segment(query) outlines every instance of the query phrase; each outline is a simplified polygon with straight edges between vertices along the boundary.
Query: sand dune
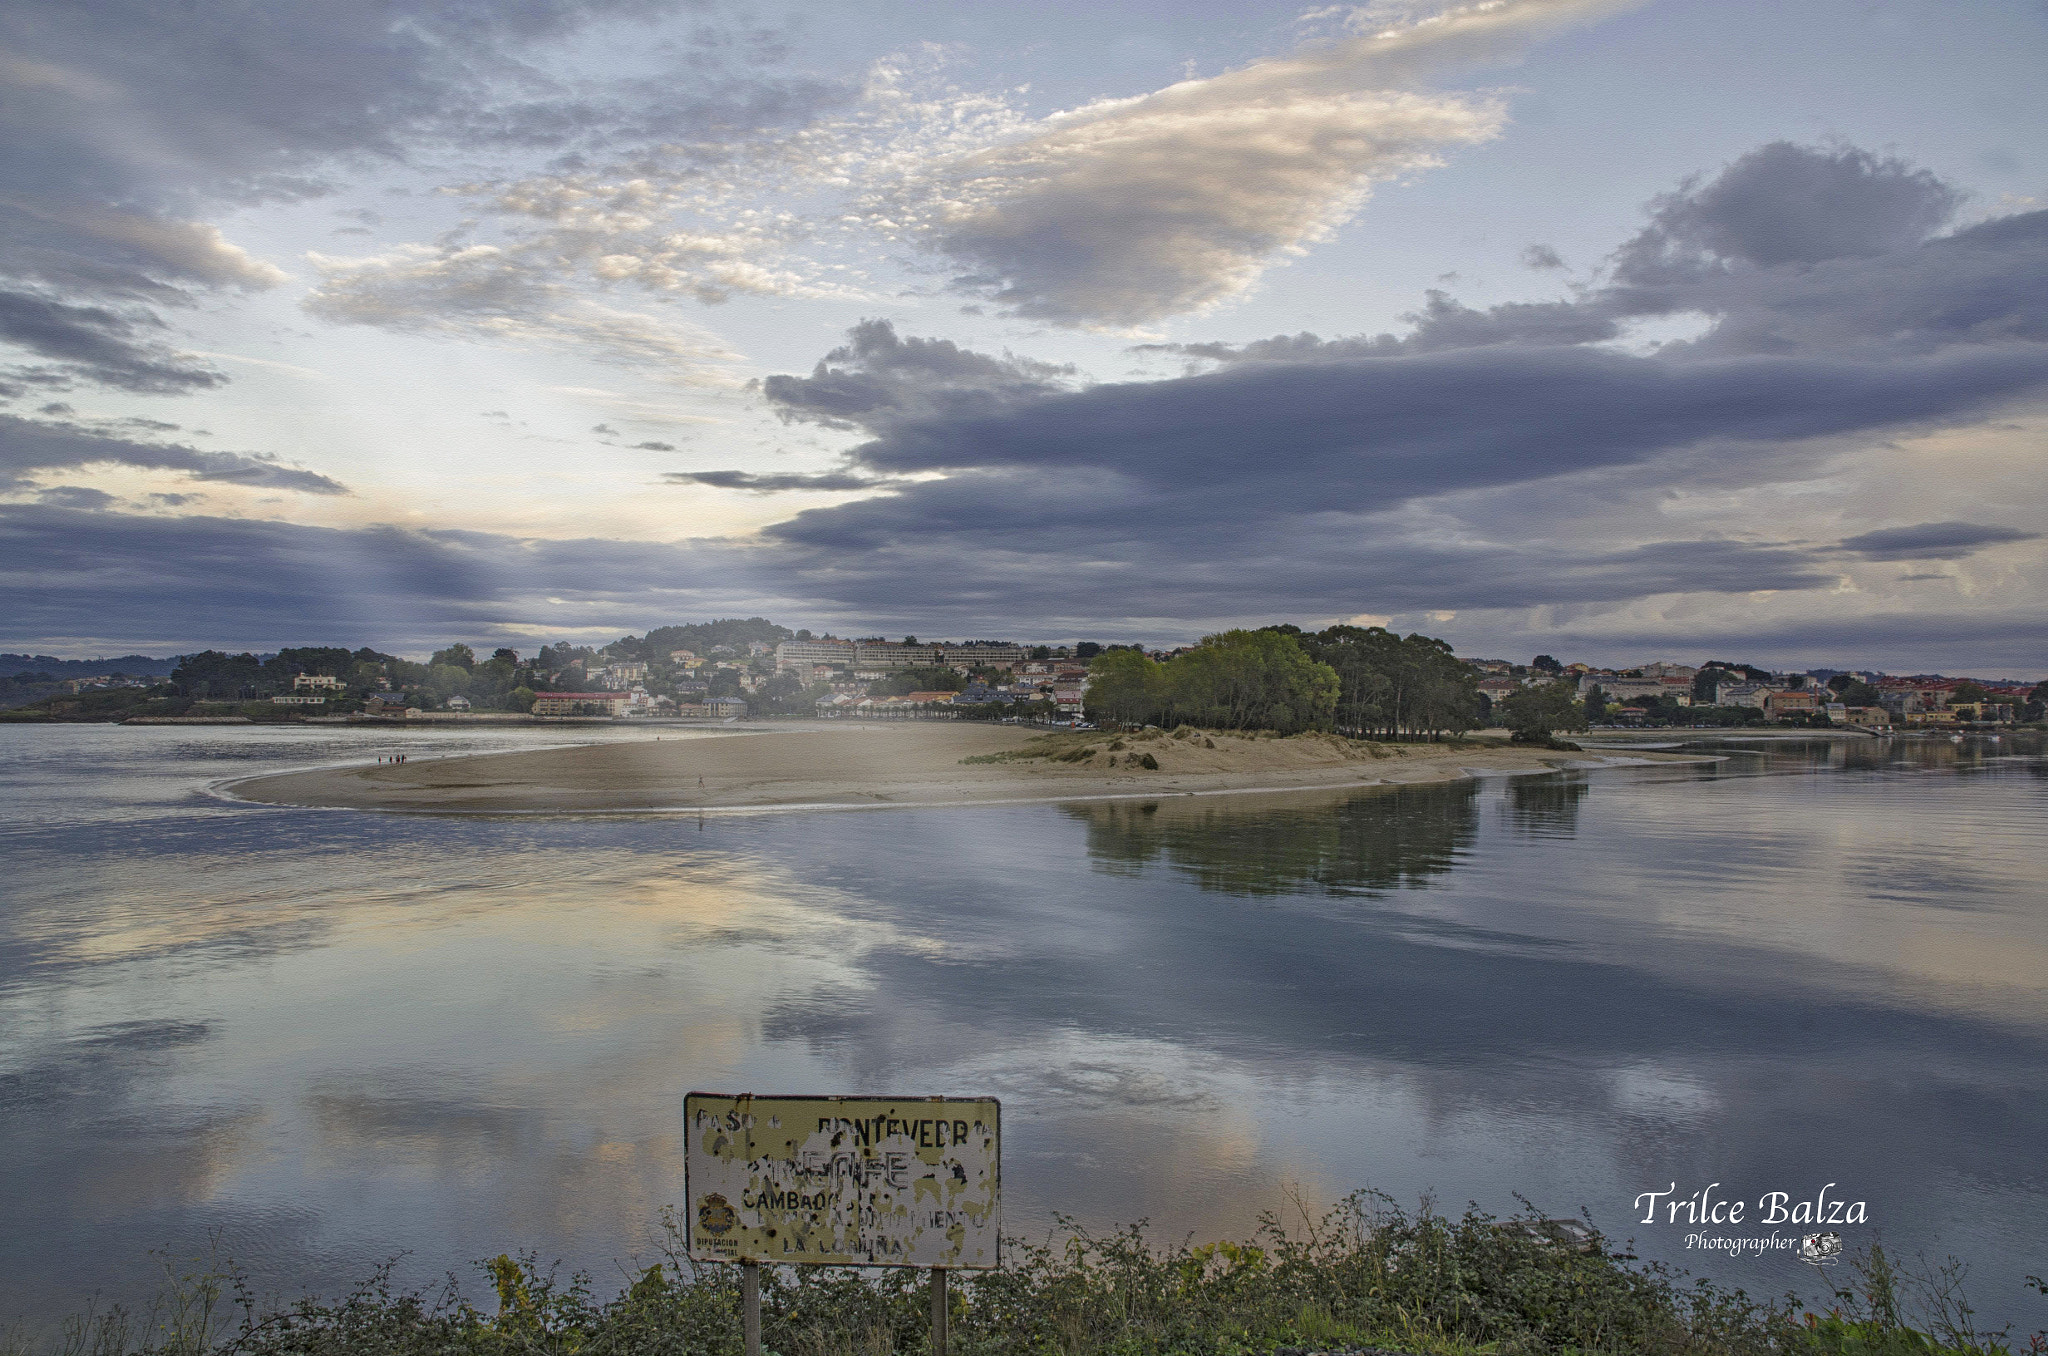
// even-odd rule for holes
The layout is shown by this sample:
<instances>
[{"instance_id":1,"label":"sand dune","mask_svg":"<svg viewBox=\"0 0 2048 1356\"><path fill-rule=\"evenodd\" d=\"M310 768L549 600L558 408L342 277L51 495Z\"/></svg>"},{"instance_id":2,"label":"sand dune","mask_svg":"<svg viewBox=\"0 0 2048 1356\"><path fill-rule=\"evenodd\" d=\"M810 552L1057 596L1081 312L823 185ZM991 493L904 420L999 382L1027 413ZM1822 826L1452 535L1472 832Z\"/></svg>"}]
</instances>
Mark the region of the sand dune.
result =
<instances>
[{"instance_id":1,"label":"sand dune","mask_svg":"<svg viewBox=\"0 0 2048 1356\"><path fill-rule=\"evenodd\" d=\"M321 769L247 779L222 788L239 798L266 803L422 812L492 813L690 810L721 807L903 805L1295 789L1445 780L1482 772L1531 771L1647 760L1493 745L1375 745L1317 735L1283 738L1192 732L1178 739L1161 731L1129 736L1081 731L1044 736L1028 728L960 722L913 722L867 725L834 723L688 738L641 741Z\"/></svg>"}]
</instances>

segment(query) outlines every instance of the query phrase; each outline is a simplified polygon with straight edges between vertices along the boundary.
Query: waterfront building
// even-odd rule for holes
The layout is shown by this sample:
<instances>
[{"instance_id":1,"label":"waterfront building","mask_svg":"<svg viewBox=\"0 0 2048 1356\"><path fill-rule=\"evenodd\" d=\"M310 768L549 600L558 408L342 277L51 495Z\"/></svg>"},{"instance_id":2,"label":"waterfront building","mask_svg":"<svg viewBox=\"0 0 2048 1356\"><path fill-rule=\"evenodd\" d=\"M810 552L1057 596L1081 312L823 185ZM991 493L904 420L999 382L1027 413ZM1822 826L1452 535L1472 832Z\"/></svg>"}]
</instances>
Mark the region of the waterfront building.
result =
<instances>
[{"instance_id":1,"label":"waterfront building","mask_svg":"<svg viewBox=\"0 0 2048 1356\"><path fill-rule=\"evenodd\" d=\"M1762 707L1767 718L1775 720L1811 715L1820 709L1820 703L1816 694L1809 690L1773 691L1766 695Z\"/></svg>"},{"instance_id":2,"label":"waterfront building","mask_svg":"<svg viewBox=\"0 0 2048 1356\"><path fill-rule=\"evenodd\" d=\"M602 691L598 692L548 692L537 694L533 702L532 713L537 716L622 716L631 700L630 694L622 691Z\"/></svg>"}]
</instances>

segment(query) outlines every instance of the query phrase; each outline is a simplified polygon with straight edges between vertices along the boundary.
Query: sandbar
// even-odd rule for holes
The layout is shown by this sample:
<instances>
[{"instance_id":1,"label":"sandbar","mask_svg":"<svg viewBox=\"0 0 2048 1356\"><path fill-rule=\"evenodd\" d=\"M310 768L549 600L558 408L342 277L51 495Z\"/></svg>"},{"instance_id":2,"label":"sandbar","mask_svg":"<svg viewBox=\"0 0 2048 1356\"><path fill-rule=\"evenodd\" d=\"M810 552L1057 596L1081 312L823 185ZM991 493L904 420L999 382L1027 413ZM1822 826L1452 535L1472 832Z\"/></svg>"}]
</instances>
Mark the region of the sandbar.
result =
<instances>
[{"instance_id":1,"label":"sandbar","mask_svg":"<svg viewBox=\"0 0 2048 1356\"><path fill-rule=\"evenodd\" d=\"M938 805L1283 791L1444 781L1479 775L1528 773L1690 759L1648 753L1624 756L1472 741L1449 744L1372 744L1323 735L1279 737L1218 732L1146 733L1064 732L1048 737L1034 728L956 721L792 725L690 738L643 740L323 768L242 779L217 788L234 798L268 804L424 813L512 814L668 812L746 808Z\"/></svg>"}]
</instances>

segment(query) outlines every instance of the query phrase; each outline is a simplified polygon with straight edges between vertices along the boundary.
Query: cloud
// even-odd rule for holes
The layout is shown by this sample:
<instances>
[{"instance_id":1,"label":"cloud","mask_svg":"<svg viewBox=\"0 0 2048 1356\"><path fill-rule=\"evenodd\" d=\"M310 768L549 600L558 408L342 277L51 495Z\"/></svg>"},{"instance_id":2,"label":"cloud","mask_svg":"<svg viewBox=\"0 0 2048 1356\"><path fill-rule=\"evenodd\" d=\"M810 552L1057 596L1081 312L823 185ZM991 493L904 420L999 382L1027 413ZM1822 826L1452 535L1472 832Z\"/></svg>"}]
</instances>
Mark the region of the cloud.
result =
<instances>
[{"instance_id":1,"label":"cloud","mask_svg":"<svg viewBox=\"0 0 2048 1356\"><path fill-rule=\"evenodd\" d=\"M738 359L715 335L698 326L609 307L582 296L516 251L490 245L453 247L404 246L387 255L361 259L309 256L323 281L303 302L309 313L335 323L367 325L406 332L438 334L582 354L597 361L686 384L727 384L722 365Z\"/></svg>"},{"instance_id":2,"label":"cloud","mask_svg":"<svg viewBox=\"0 0 2048 1356\"><path fill-rule=\"evenodd\" d=\"M1206 306L1242 292L1276 261L1300 253L1348 220L1376 182L1436 163L1440 150L1493 137L1504 116L1498 99L1416 89L1422 75L1445 66L1508 59L1544 33L1620 6L1620 0L1492 0L1304 46L1289 54L1131 99L1109 99L1033 120L1001 96L946 85L934 51L881 60L859 85L790 82L780 95L701 117L699 128L607 156L567 155L543 173L455 185L478 219L436 245L418 245L329 274L311 303L318 314L403 327L446 312L466 313L477 290L498 292L497 315L521 314L544 302L533 292L568 286L591 294L626 288L715 304L737 295L873 300L862 268L830 260L836 251L914 246L950 261L956 287L1053 323L1128 326Z\"/></svg>"},{"instance_id":3,"label":"cloud","mask_svg":"<svg viewBox=\"0 0 2048 1356\"><path fill-rule=\"evenodd\" d=\"M1560 269L1566 267L1563 259L1553 247L1543 244L1532 244L1524 249L1521 256L1522 262L1528 267L1539 270Z\"/></svg>"},{"instance_id":4,"label":"cloud","mask_svg":"<svg viewBox=\"0 0 2048 1356\"><path fill-rule=\"evenodd\" d=\"M763 393L772 408L786 419L807 421L842 430L860 428L878 431L918 418L987 415L1028 405L1069 388L1075 370L1006 355L1000 359L964 349L951 341L899 336L890 322L870 319L851 328L848 343L829 352L806 378L775 374L765 379Z\"/></svg>"},{"instance_id":5,"label":"cloud","mask_svg":"<svg viewBox=\"0 0 2048 1356\"><path fill-rule=\"evenodd\" d=\"M286 636L322 643L335 636L358 636L421 653L454 637L515 643L538 625L581 631L641 629L650 617L689 616L746 599L746 563L727 552L647 542L531 539L484 533L380 527L337 529L266 520L92 512L41 505L0 505L0 554L11 599L7 621L10 635L62 641L90 626L94 636L140 636L157 649L194 647L273 648Z\"/></svg>"},{"instance_id":6,"label":"cloud","mask_svg":"<svg viewBox=\"0 0 2048 1356\"><path fill-rule=\"evenodd\" d=\"M674 483L694 483L718 488L737 489L760 493L796 491L838 491L871 490L895 483L885 479L851 473L783 474L758 474L735 471L665 472L664 479Z\"/></svg>"},{"instance_id":7,"label":"cloud","mask_svg":"<svg viewBox=\"0 0 2048 1356\"><path fill-rule=\"evenodd\" d=\"M0 339L53 362L53 366L14 369L16 379L33 375L44 389L63 389L82 381L142 393L179 393L223 384L226 377L187 354L180 354L157 338L167 327L147 309L67 304L40 293L0 288Z\"/></svg>"},{"instance_id":8,"label":"cloud","mask_svg":"<svg viewBox=\"0 0 2048 1356\"><path fill-rule=\"evenodd\" d=\"M117 502L116 497L108 493L87 487L71 486L57 486L42 491L36 496L38 502L64 508L99 510L111 507Z\"/></svg>"},{"instance_id":9,"label":"cloud","mask_svg":"<svg viewBox=\"0 0 2048 1356\"><path fill-rule=\"evenodd\" d=\"M1824 474L1845 478L1887 441L1981 423L2048 394L2048 213L2003 218L1923 240L1953 194L1906 167L1850 153L1769 148L1654 206L1645 234L1622 248L1608 277L1561 300L1472 309L1432 292L1405 334L1326 339L1303 333L1242 345L1153 346L1195 360L1198 369L1173 379L1091 385L868 321L808 375L766 378L762 394L781 416L865 433L839 483L874 478L876 495L797 513L762 533L851 606L881 609L943 577L955 605L978 616L1109 609L1130 626L1254 616L1277 605L1323 615L1607 606L1667 595L1708 597L1882 586L1849 576L1885 551L1957 552L1991 539L1871 535L1828 548L1772 537L1840 538L1777 528L1771 512L1727 513L1688 534L1659 513L1673 489L1727 496ZM1689 309L1713 317L1699 339L1638 352L1614 344L1639 317ZM1642 240L1683 226L1699 257L1651 287L1632 271ZM1871 220L1816 235L1806 217L1854 211ZM1757 200L1758 180L1791 198L1774 213ZM1775 250L1761 221L1792 235Z\"/></svg>"},{"instance_id":10,"label":"cloud","mask_svg":"<svg viewBox=\"0 0 2048 1356\"><path fill-rule=\"evenodd\" d=\"M1294 511L1306 494L1319 510L1388 509L1417 496L1538 480L1592 469L1643 463L1664 453L1714 444L1766 445L1975 413L2048 381L2048 347L1972 347L1917 360L1810 355L1673 362L1582 346L1500 344L1378 356L1235 364L1221 371L1162 381L1108 384L1072 391L1015 383L994 359L967 354L994 369L971 381L947 372L923 387L896 365L871 369L856 345L848 362L807 379L771 379L763 388L772 405L790 416L861 425L881 435L851 453L860 467L891 476L924 471L1078 476L1115 485L1124 505L1155 515L1171 509L1174 529ZM895 349L875 343L886 364Z\"/></svg>"},{"instance_id":11,"label":"cloud","mask_svg":"<svg viewBox=\"0 0 2048 1356\"><path fill-rule=\"evenodd\" d=\"M1716 177L1656 199L1646 228L1616 251L1602 280L1559 302L1512 302L1475 310L1434 289L1406 333L1324 339L1307 333L1242 344L1154 345L1153 350L1221 364L1333 361L1495 345L1591 344L1620 339L1637 321L1691 315L1706 321L1699 338L1663 344L1658 356L1668 359L1832 353L1890 357L1928 355L1953 346L2037 345L2048 340L2048 211L1993 218L1948 235L1929 234L1955 205L1956 193L1924 172L1851 150L1831 151L1774 143L1738 159ZM1768 187L1784 193L1781 203L1761 198Z\"/></svg>"},{"instance_id":12,"label":"cloud","mask_svg":"<svg viewBox=\"0 0 2048 1356\"><path fill-rule=\"evenodd\" d=\"M183 444L138 441L119 432L135 425L129 422L95 425L69 421L35 421L0 414L0 490L28 490L38 473L105 465L177 472L198 480L328 495L348 494L347 487L327 476L284 464L270 456L202 451Z\"/></svg>"},{"instance_id":13,"label":"cloud","mask_svg":"<svg viewBox=\"0 0 2048 1356\"><path fill-rule=\"evenodd\" d=\"M538 0L482 8L455 0L419 0L397 8L371 0L281 0L258 11L209 5L171 9L140 0L81 7L56 0L21 0L0 10L0 96L10 109L9 134L0 148L0 289L14 295L15 320L0 335L58 363L52 374L30 370L16 380L87 382L168 393L218 383L219 373L172 357L160 341L166 309L192 307L219 290L273 287L284 273L228 240L206 217L229 206L301 199L333 191L339 178L369 165L403 163L424 147L461 147L474 158L537 151L577 154L808 115L823 85L771 80L758 67L776 54L772 37L710 22L675 43L669 78L578 79L551 72L542 61L568 39L603 25L669 19L678 7L645 0Z\"/></svg>"},{"instance_id":14,"label":"cloud","mask_svg":"<svg viewBox=\"0 0 2048 1356\"><path fill-rule=\"evenodd\" d=\"M1843 540L1837 549L1871 560L1886 561L1946 560L1964 558L1990 545L2041 540L2045 534L2012 528L1948 521L1876 530Z\"/></svg>"},{"instance_id":15,"label":"cloud","mask_svg":"<svg viewBox=\"0 0 2048 1356\"><path fill-rule=\"evenodd\" d=\"M298 579L308 558L368 561L346 607L397 606L393 627L641 626L701 604L849 625L975 633L1088 631L1166 640L1241 621L1377 616L1495 648L1489 636L1601 645L1791 633L1802 623L1866 657L1928 656L1951 634L2003 659L2036 643L1984 641L2002 617L2010 635L2038 635L2027 599L2048 579L2036 533L1976 523L1967 501L1991 471L2008 522L2042 511L2024 432L2048 388L2043 213L1994 219L1951 234L1912 238L1927 220L1883 194L1848 196L1891 224L1841 236L1889 248L1816 260L1809 236L1778 264L1748 224L1740 258L1707 249L1645 282L1628 241L1604 273L1558 300L1475 309L1433 293L1401 334L1181 346L1193 369L1165 380L1088 384L1072 370L863 322L809 371L764 378L763 403L783 419L861 435L837 467L784 474L741 468L670 472L668 482L743 493L833 493L747 537L667 543L548 542L472 533L338 533L280 525L194 527L194 581L217 559L269 581ZM1713 241L1723 203L1741 202L1740 221L1771 218L1713 178L1686 189L1697 211L1660 199L1644 232L1686 230ZM1711 318L1697 339L1646 350L1616 343L1638 317L1695 309ZM80 512L62 520L79 542L159 539L121 514ZM1919 183L1912 171L1834 151L1809 151L1820 183L1852 173ZM1900 584L1894 559L1965 559L1945 585ZM300 604L323 617L310 588L249 602L240 626ZM1910 501L1929 522L1855 534ZM20 531L59 521L48 504L10 508ZM1847 211L1838 200L1793 193L1815 211ZM1768 182L1797 184L1780 154Z\"/></svg>"},{"instance_id":16,"label":"cloud","mask_svg":"<svg viewBox=\"0 0 2048 1356\"><path fill-rule=\"evenodd\" d=\"M1662 274L1701 268L1706 261L1771 267L1882 255L1920 243L1946 222L1960 204L1961 194L1929 171L1850 147L1830 152L1779 141L1744 155L1704 186L1695 179L1652 203L1652 225L1623 251L1621 272L1633 281L1649 281Z\"/></svg>"},{"instance_id":17,"label":"cloud","mask_svg":"<svg viewBox=\"0 0 2048 1356\"><path fill-rule=\"evenodd\" d=\"M1495 0L1329 42L1131 99L1107 99L1049 117L1018 138L918 167L868 205L870 215L913 224L913 234L966 268L955 284L1029 317L1067 325L1133 326L1206 307L1244 292L1275 262L1326 238L1358 210L1374 183L1433 164L1442 148L1484 141L1499 133L1505 110L1495 99L1407 88L1424 72L1444 65L1504 60L1544 33L1615 7L1573 0Z\"/></svg>"}]
</instances>

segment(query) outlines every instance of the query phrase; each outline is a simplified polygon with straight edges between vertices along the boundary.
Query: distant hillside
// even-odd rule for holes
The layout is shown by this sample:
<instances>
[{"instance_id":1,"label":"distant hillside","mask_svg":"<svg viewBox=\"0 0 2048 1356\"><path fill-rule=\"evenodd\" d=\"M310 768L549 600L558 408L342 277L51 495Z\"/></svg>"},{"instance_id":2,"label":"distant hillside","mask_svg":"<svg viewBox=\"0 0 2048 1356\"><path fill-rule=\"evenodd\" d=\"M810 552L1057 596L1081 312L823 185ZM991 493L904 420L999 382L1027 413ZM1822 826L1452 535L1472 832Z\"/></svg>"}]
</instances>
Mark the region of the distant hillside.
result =
<instances>
[{"instance_id":1,"label":"distant hillside","mask_svg":"<svg viewBox=\"0 0 2048 1356\"><path fill-rule=\"evenodd\" d=\"M83 677L117 672L137 676L168 676L177 665L176 657L157 658L136 654L101 659L81 660L60 659L52 656L15 653L0 653L0 676L28 673L46 673L55 678Z\"/></svg>"}]
</instances>

